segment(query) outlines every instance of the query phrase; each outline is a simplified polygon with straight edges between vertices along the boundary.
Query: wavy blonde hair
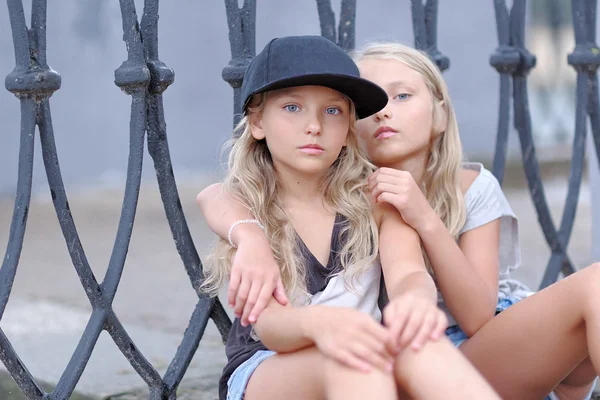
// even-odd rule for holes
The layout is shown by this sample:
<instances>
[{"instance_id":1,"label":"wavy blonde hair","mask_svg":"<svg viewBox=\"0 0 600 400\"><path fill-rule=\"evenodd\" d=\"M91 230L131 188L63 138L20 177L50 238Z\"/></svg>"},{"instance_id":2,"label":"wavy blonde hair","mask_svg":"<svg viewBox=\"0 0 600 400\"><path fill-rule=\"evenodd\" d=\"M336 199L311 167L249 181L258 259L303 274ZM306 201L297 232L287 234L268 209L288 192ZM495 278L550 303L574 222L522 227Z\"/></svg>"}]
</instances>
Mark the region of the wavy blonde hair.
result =
<instances>
[{"instance_id":1,"label":"wavy blonde hair","mask_svg":"<svg viewBox=\"0 0 600 400\"><path fill-rule=\"evenodd\" d=\"M224 190L234 195L265 228L265 232L276 260L280 266L282 281L290 299L297 304L306 300L307 293L305 264L298 245L298 237L280 196L280 181L265 140L257 140L252 136L249 115L261 112L268 100L268 92L255 95L251 101L247 113L234 130L234 137L226 146L230 147L228 170L223 186ZM354 105L350 100L350 127L347 138L347 144L330 168L322 184L324 202L347 220L340 231L343 247L339 254L341 262L351 287L354 278L369 267L376 259L378 244L377 228L372 214L371 205L364 187L366 180L374 170L358 142L355 130L356 115ZM227 241L220 240L213 248L204 269L205 279L200 289L214 296L229 277L232 261L235 251Z\"/></svg>"},{"instance_id":2,"label":"wavy blonde hair","mask_svg":"<svg viewBox=\"0 0 600 400\"><path fill-rule=\"evenodd\" d=\"M430 153L422 183L422 189L429 203L451 234L457 239L466 219L466 208L460 178L460 172L463 160L462 146L455 114L446 83L443 78L441 72L426 54L407 46L397 43L389 42L371 43L352 55L357 64L360 60L371 59L393 60L401 62L422 75L430 93L433 102L432 137Z\"/></svg>"}]
</instances>

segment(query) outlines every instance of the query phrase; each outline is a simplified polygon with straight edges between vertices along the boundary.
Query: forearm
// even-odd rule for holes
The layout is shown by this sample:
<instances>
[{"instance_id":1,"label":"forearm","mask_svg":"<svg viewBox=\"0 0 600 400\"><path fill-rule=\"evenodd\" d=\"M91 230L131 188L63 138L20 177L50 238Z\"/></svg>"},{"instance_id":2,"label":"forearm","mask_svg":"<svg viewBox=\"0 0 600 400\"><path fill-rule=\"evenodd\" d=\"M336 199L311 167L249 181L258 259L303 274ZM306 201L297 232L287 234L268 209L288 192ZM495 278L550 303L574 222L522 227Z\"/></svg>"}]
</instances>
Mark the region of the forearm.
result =
<instances>
[{"instance_id":1,"label":"forearm","mask_svg":"<svg viewBox=\"0 0 600 400\"><path fill-rule=\"evenodd\" d=\"M314 344L311 327L315 324L315 318L319 311L319 306L304 307L281 306L273 303L262 312L254 326L254 330L262 342L268 349L281 353L296 351L305 348Z\"/></svg>"},{"instance_id":2,"label":"forearm","mask_svg":"<svg viewBox=\"0 0 600 400\"><path fill-rule=\"evenodd\" d=\"M437 284L448 308L461 327L467 334L472 335L494 316L497 299L497 287L490 287L471 265L454 239L439 218L433 219L428 227L418 231L435 275Z\"/></svg>"},{"instance_id":3,"label":"forearm","mask_svg":"<svg viewBox=\"0 0 600 400\"><path fill-rule=\"evenodd\" d=\"M228 192L224 191L221 182L207 187L198 194L196 200L209 228L222 239L227 240L230 227L238 220L250 219L254 218L250 213L248 209L241 204ZM238 245L245 236L258 235L263 235L262 231L256 224L244 224L236 227L232 233L232 241Z\"/></svg>"},{"instance_id":4,"label":"forearm","mask_svg":"<svg viewBox=\"0 0 600 400\"><path fill-rule=\"evenodd\" d=\"M430 299L433 303L437 303L437 291L432 278L426 271L415 271L403 276L395 281L386 277L386 287L390 300L402 294L411 293L418 294Z\"/></svg>"}]
</instances>

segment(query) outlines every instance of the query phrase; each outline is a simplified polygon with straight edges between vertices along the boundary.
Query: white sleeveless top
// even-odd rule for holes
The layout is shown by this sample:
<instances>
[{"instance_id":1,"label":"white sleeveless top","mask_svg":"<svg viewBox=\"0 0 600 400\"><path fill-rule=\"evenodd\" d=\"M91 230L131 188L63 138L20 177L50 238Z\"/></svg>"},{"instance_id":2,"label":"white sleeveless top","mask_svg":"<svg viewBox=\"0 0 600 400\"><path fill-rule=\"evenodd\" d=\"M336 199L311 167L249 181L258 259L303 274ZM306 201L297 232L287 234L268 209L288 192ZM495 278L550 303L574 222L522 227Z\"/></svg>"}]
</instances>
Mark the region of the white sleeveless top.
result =
<instances>
[{"instance_id":1,"label":"white sleeveless top","mask_svg":"<svg viewBox=\"0 0 600 400\"><path fill-rule=\"evenodd\" d=\"M529 288L519 281L510 278L510 272L520 266L521 262L518 232L518 220L510 206L496 177L480 163L464 163L463 168L479 172L478 176L472 183L465 195L465 202L467 214L465 224L461 230L459 235L484 225L498 219L500 220L499 265L499 277L498 300L508 298L519 300L528 296L531 292ZM449 326L457 325L456 321L452 316L447 308L439 291L438 292L438 305L447 315L449 322Z\"/></svg>"}]
</instances>

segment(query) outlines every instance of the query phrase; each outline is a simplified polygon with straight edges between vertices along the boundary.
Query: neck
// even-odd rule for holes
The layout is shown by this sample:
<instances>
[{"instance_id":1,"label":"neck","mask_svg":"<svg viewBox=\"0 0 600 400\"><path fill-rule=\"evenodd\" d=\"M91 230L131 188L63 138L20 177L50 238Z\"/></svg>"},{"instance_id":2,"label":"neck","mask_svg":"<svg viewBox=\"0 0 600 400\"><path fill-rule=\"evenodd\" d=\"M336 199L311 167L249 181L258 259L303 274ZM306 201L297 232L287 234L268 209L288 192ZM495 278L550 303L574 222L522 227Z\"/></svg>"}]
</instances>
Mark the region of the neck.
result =
<instances>
[{"instance_id":1,"label":"neck","mask_svg":"<svg viewBox=\"0 0 600 400\"><path fill-rule=\"evenodd\" d=\"M323 208L324 200L324 195L321 184L323 178L319 176L308 176L290 171L279 169L277 172L280 180L281 198L286 207L290 209L297 208L303 208L319 206Z\"/></svg>"}]
</instances>

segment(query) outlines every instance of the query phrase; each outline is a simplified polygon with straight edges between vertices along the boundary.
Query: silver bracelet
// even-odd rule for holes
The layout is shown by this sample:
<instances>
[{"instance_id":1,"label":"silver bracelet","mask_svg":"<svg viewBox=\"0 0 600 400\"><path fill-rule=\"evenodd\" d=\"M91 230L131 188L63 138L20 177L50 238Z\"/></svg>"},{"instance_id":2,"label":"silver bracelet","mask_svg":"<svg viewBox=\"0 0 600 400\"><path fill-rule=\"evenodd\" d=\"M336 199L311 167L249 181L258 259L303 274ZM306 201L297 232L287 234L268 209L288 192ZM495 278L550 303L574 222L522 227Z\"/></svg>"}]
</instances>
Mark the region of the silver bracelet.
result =
<instances>
[{"instance_id":1,"label":"silver bracelet","mask_svg":"<svg viewBox=\"0 0 600 400\"><path fill-rule=\"evenodd\" d=\"M265 228L264 227L258 220L254 219L245 219L243 220L239 220L233 223L229 230L228 235L228 240L230 244L233 248L237 248L237 245L234 244L232 240L232 235L233 231L238 225L243 224L255 224L259 226L264 232Z\"/></svg>"}]
</instances>

